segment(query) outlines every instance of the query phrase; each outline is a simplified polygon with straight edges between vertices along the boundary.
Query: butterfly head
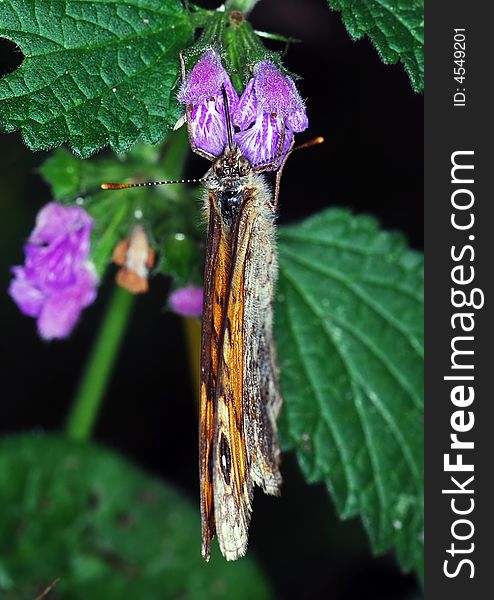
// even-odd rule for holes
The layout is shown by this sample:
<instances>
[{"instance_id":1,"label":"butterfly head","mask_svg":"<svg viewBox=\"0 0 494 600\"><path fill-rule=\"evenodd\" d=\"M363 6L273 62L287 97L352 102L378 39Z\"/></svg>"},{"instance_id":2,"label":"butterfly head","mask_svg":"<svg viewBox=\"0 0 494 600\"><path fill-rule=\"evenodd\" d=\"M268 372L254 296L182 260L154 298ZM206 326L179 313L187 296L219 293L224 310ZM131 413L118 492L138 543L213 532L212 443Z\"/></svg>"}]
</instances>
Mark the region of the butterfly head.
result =
<instances>
[{"instance_id":1,"label":"butterfly head","mask_svg":"<svg viewBox=\"0 0 494 600\"><path fill-rule=\"evenodd\" d=\"M224 185L234 182L248 176L252 171L252 167L250 161L244 156L239 148L233 145L234 146L227 146L223 154L216 159L212 166L213 175L218 179L218 182Z\"/></svg>"}]
</instances>

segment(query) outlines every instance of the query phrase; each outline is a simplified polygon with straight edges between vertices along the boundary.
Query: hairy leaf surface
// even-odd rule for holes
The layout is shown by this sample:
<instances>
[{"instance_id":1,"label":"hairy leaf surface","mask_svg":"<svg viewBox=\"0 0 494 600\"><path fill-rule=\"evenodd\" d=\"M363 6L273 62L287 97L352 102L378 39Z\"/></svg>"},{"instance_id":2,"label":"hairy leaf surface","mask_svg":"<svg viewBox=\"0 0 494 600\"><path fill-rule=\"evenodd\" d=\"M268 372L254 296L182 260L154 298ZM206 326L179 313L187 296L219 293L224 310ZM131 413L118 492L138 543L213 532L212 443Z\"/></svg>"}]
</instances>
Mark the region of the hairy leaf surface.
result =
<instances>
[{"instance_id":1,"label":"hairy leaf surface","mask_svg":"<svg viewBox=\"0 0 494 600\"><path fill-rule=\"evenodd\" d=\"M46 149L68 142L76 154L86 157L108 144L116 151L124 151L131 147L139 137L146 143L155 143L164 137L167 130L180 115L176 99L176 85L179 78L179 51L191 42L192 32L187 13L179 0L11 0L0 4L0 36L16 42L25 57L20 67L0 81L0 124L9 132L19 128L27 145L33 150Z\"/></svg>"},{"instance_id":2,"label":"hairy leaf surface","mask_svg":"<svg viewBox=\"0 0 494 600\"><path fill-rule=\"evenodd\" d=\"M308 482L324 481L342 518L360 515L376 552L382 552L394 546L403 569L422 569L423 549L423 264L422 255L408 250L402 238L379 230L374 220L368 217L354 216L345 210L331 209L317 215L300 224L281 228L279 239L280 273L276 311L276 330L284 405L281 427L284 447L295 449L302 469Z\"/></svg>"},{"instance_id":3,"label":"hairy leaf surface","mask_svg":"<svg viewBox=\"0 0 494 600\"><path fill-rule=\"evenodd\" d=\"M409 75L413 88L417 91L422 91L424 74L424 5L423 0L328 0L330 7L337 11L341 11L343 20L348 31L353 39L359 39L367 34L372 41L384 63L392 64L401 61Z\"/></svg>"},{"instance_id":4,"label":"hairy leaf surface","mask_svg":"<svg viewBox=\"0 0 494 600\"><path fill-rule=\"evenodd\" d=\"M122 600L180 598L200 599L231 598L269 598L269 588L251 560L245 559L234 564L228 563L216 551L208 565L200 556L199 506L194 507L177 491L146 475L113 453L91 444L74 442L60 437L21 436L3 440L0 444L0 499L2 510L0 525L0 596L5 600L32 600L56 579L60 579L52 597L70 600L105 600L117 598Z\"/></svg>"}]
</instances>

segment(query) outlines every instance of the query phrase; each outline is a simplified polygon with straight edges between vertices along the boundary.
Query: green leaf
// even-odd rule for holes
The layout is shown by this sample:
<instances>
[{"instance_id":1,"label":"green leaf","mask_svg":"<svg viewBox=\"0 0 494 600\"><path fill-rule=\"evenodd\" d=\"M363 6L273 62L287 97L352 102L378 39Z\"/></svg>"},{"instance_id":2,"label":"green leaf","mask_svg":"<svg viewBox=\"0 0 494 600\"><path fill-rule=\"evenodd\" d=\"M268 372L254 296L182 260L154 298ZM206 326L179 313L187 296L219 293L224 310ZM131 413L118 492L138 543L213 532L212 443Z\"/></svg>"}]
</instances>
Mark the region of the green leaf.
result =
<instances>
[{"instance_id":1,"label":"green leaf","mask_svg":"<svg viewBox=\"0 0 494 600\"><path fill-rule=\"evenodd\" d=\"M346 27L353 39L359 39L366 35L370 37L384 63L391 64L401 61L404 65L410 77L413 88L417 91L423 91L424 75L424 5L423 0L328 0L329 6L333 9L341 12Z\"/></svg>"},{"instance_id":2,"label":"green leaf","mask_svg":"<svg viewBox=\"0 0 494 600\"><path fill-rule=\"evenodd\" d=\"M270 598L269 588L251 559L227 564L217 551L208 565L200 557L199 507L192 507L181 494L144 474L111 452L86 443L80 443L57 437L21 436L0 441L0 503L2 507L0 526L0 596L5 600L31 600L55 579L61 578L54 594L57 598L75 600L137 599L162 600L169 598L203 599L208 598Z\"/></svg>"},{"instance_id":3,"label":"green leaf","mask_svg":"<svg viewBox=\"0 0 494 600\"><path fill-rule=\"evenodd\" d=\"M325 482L341 517L347 518L360 514L375 552L382 552L393 547L404 570L423 568L423 256L408 250L401 236L380 231L372 218L356 216L344 210L330 209L297 225L281 228L279 237L280 273L276 311L276 337L280 363L282 389L285 404L280 425L284 449L294 448L307 482Z\"/></svg>"},{"instance_id":4,"label":"green leaf","mask_svg":"<svg viewBox=\"0 0 494 600\"><path fill-rule=\"evenodd\" d=\"M222 56L223 63L239 95L241 95L252 75L252 65L267 59L271 60L283 70L280 53L268 50L261 41L259 36L242 14L243 10L228 4L223 11L209 12L207 16L202 13L192 13L191 18L202 32L197 42L183 53L186 72L190 71L197 62L205 50L215 48ZM200 21L196 22L198 16Z\"/></svg>"},{"instance_id":5,"label":"green leaf","mask_svg":"<svg viewBox=\"0 0 494 600\"><path fill-rule=\"evenodd\" d=\"M0 124L9 132L20 128L26 144L33 150L52 148L67 141L76 154L86 157L108 144L116 151L123 151L131 147L139 137L146 143L155 143L163 138L167 130L179 116L175 86L179 77L179 51L192 42L192 30L187 13L179 0L50 0L12 0L0 3L0 36L10 39L18 45L25 57L20 67L0 81Z\"/></svg>"},{"instance_id":6,"label":"green leaf","mask_svg":"<svg viewBox=\"0 0 494 600\"><path fill-rule=\"evenodd\" d=\"M189 237L181 233L167 236L161 246L162 251L161 256L160 270L165 274L172 276L174 279L176 287L183 287L192 284L202 287L203 281L203 258L198 244Z\"/></svg>"}]
</instances>

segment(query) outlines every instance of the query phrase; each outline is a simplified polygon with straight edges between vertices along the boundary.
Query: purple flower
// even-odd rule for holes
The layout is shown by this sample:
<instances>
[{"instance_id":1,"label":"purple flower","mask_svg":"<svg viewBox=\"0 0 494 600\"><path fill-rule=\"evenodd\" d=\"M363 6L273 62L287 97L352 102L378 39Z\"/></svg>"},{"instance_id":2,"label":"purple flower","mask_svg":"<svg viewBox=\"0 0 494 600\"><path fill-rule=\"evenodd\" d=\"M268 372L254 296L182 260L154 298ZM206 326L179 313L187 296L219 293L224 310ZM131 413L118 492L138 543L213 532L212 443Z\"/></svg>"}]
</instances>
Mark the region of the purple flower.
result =
<instances>
[{"instance_id":1,"label":"purple flower","mask_svg":"<svg viewBox=\"0 0 494 600\"><path fill-rule=\"evenodd\" d=\"M283 132L284 136L282 153L286 153L292 144L294 132L300 132L308 128L308 121L303 100L300 96L292 79L282 74L275 64L268 60L258 63L254 68L254 77L250 79L240 99L238 97L231 81L221 62L219 55L213 50L207 50L188 75L177 96L180 102L187 105L189 130L192 144L211 158L222 154L228 141L222 86L226 90L232 123L236 130L233 134L234 141L252 164L258 166L275 162L279 155Z\"/></svg>"},{"instance_id":2,"label":"purple flower","mask_svg":"<svg viewBox=\"0 0 494 600\"><path fill-rule=\"evenodd\" d=\"M254 68L254 76L249 82L240 99L236 110L232 111L234 125L240 129L234 136L235 141L252 164L257 165L273 162L279 151L283 129L285 124L285 134L283 146L283 152L287 151L292 143L294 132L300 132L308 128L308 121L303 100L300 96L292 79L281 73L273 62L266 60L257 64Z\"/></svg>"},{"instance_id":3,"label":"purple flower","mask_svg":"<svg viewBox=\"0 0 494 600\"><path fill-rule=\"evenodd\" d=\"M238 96L226 71L223 67L219 55L213 50L207 50L193 68L182 85L178 95L178 100L182 103L187 105L188 112L189 126L193 142L197 148L213 156L219 156L223 152L227 142L227 128L225 114L224 99L222 93L222 87L224 87L228 98L229 108L231 113L235 112L238 102Z\"/></svg>"},{"instance_id":4,"label":"purple flower","mask_svg":"<svg viewBox=\"0 0 494 600\"><path fill-rule=\"evenodd\" d=\"M25 265L12 267L14 278L9 285L9 293L24 314L36 318L39 334L46 340L66 337L70 334L78 319L82 310L93 302L96 297L97 278L93 265L88 260L90 245L90 234L93 224L91 217L80 207L66 207L56 203L49 203L42 208L38 214L35 227L24 248L25 256Z\"/></svg>"},{"instance_id":5,"label":"purple flower","mask_svg":"<svg viewBox=\"0 0 494 600\"><path fill-rule=\"evenodd\" d=\"M203 305L203 287L188 286L176 290L170 294L169 303L172 310L177 314L188 317L199 317L202 315Z\"/></svg>"}]
</instances>

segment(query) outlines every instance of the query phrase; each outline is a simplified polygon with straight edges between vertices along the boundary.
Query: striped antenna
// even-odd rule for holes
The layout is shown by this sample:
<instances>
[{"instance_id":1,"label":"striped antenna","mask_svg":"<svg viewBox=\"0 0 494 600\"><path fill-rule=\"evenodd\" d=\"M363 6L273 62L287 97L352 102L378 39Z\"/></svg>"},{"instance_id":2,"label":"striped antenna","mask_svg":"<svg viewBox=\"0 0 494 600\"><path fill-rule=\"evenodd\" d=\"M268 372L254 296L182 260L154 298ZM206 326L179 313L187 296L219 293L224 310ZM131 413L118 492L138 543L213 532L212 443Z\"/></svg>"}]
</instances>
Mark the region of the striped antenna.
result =
<instances>
[{"instance_id":1,"label":"striped antenna","mask_svg":"<svg viewBox=\"0 0 494 600\"><path fill-rule=\"evenodd\" d=\"M205 178L191 179L168 180L160 181L152 181L136 183L121 183L105 182L100 185L100 189L105 190L119 190L132 188L147 187L162 185L193 183L202 183L215 180L215 177L203 177ZM321 135L290 150L280 157L281 159L279 167L282 167L291 153L297 150L304 149L324 142L324 139ZM254 168L262 165L253 165Z\"/></svg>"},{"instance_id":2,"label":"striped antenna","mask_svg":"<svg viewBox=\"0 0 494 600\"><path fill-rule=\"evenodd\" d=\"M306 149L311 147L322 143L325 141L323 136L318 136L304 143L294 147L285 152L281 154L277 163L274 162L277 157L274 157L268 161L261 162L253 164L252 167L254 170L258 167L260 167L272 164L276 167L276 164L280 165L294 152L302 149Z\"/></svg>"},{"instance_id":3,"label":"striped antenna","mask_svg":"<svg viewBox=\"0 0 494 600\"><path fill-rule=\"evenodd\" d=\"M152 181L136 183L114 183L106 182L101 184L100 187L103 190L119 190L131 188L146 187L156 186L161 185L176 184L195 183L199 183L211 181L215 178L207 177L208 178L190 179L171 180L159 181Z\"/></svg>"},{"instance_id":4,"label":"striped antenna","mask_svg":"<svg viewBox=\"0 0 494 600\"><path fill-rule=\"evenodd\" d=\"M293 148L289 153L302 149L305 149L322 143L325 141L323 136L318 136L308 141Z\"/></svg>"}]
</instances>

